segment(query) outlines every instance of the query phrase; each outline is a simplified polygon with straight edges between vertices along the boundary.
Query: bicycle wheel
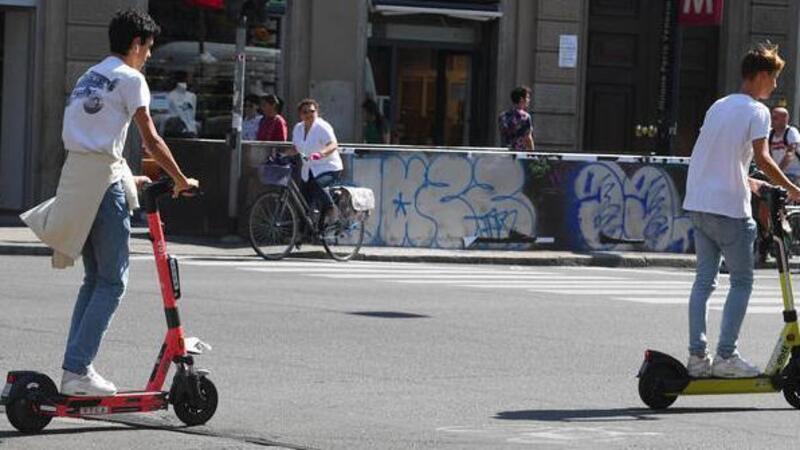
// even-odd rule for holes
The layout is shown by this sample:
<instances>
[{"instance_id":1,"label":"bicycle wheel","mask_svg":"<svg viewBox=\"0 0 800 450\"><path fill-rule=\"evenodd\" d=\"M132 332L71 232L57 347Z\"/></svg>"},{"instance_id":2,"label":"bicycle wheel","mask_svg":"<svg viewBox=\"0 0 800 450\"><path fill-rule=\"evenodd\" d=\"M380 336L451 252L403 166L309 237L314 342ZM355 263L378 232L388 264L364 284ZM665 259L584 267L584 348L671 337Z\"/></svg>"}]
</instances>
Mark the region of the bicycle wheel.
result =
<instances>
[{"instance_id":1,"label":"bicycle wheel","mask_svg":"<svg viewBox=\"0 0 800 450\"><path fill-rule=\"evenodd\" d=\"M786 216L786 219L789 224L791 229L790 242L789 249L790 255L800 255L800 211L793 211Z\"/></svg>"},{"instance_id":2,"label":"bicycle wheel","mask_svg":"<svg viewBox=\"0 0 800 450\"><path fill-rule=\"evenodd\" d=\"M325 226L322 231L320 238L327 253L334 259L338 261L347 261L357 254L363 242L365 226L364 220L341 220L333 224Z\"/></svg>"},{"instance_id":3,"label":"bicycle wheel","mask_svg":"<svg viewBox=\"0 0 800 450\"><path fill-rule=\"evenodd\" d=\"M252 247L259 255L268 260L279 260L290 253L298 237L298 220L296 211L289 202L284 201L281 194L270 192L262 195L255 201L250 211L249 224L249 236Z\"/></svg>"}]
</instances>

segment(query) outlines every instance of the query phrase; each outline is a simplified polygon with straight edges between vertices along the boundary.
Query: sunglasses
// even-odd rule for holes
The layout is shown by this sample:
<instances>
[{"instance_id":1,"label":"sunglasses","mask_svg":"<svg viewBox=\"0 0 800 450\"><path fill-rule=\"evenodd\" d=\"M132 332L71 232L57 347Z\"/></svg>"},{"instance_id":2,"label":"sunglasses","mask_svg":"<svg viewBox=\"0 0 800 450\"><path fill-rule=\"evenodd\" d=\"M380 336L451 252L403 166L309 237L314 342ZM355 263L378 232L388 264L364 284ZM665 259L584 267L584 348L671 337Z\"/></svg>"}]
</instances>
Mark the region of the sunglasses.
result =
<instances>
[{"instance_id":1,"label":"sunglasses","mask_svg":"<svg viewBox=\"0 0 800 450\"><path fill-rule=\"evenodd\" d=\"M316 109L304 109L300 112L303 114L316 113Z\"/></svg>"}]
</instances>

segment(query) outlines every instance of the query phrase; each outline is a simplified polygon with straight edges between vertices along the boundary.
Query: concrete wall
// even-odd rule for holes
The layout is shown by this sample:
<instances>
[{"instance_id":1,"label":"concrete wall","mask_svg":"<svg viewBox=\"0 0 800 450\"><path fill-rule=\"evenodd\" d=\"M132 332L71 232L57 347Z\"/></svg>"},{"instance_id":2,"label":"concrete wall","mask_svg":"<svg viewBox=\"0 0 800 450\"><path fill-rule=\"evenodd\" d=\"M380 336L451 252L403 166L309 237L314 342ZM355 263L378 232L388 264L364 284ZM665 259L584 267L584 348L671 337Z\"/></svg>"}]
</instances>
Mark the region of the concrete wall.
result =
<instances>
[{"instance_id":1,"label":"concrete wall","mask_svg":"<svg viewBox=\"0 0 800 450\"><path fill-rule=\"evenodd\" d=\"M436 248L462 248L465 238L481 237L507 240L490 246L494 248L525 249L529 246L508 238L512 235L555 237L555 247L580 251L631 247L601 242L601 235L619 239L645 239L643 249L687 253L692 247L690 221L681 209L688 160L684 158L659 158L570 154L558 155L536 155L481 151L469 152L426 149L384 149L343 144L346 178L350 183L371 188L376 195L376 208L367 225L366 245ZM165 206L164 213L169 231L181 234L227 234L227 165L229 149L220 141L177 141L169 141L179 162L191 176L196 176L211 195L192 204ZM249 207L259 194L269 189L258 181L257 168L265 159L270 145L249 143L244 146L244 167L239 200L239 233L245 236Z\"/></svg>"},{"instance_id":2,"label":"concrete wall","mask_svg":"<svg viewBox=\"0 0 800 450\"><path fill-rule=\"evenodd\" d=\"M510 107L509 93L516 85L529 85L533 90L532 108L534 115L534 139L537 147L549 151L573 151L580 148L582 143L583 116L582 112L583 90L582 70L586 37L585 31L588 0L503 0L501 4L504 14L499 23L499 44L497 62L496 115ZM578 54L579 62L576 68L558 68L559 39L561 35L576 35L578 39Z\"/></svg>"},{"instance_id":3,"label":"concrete wall","mask_svg":"<svg viewBox=\"0 0 800 450\"><path fill-rule=\"evenodd\" d=\"M354 184L372 188L376 195L377 208L368 224L368 245L443 248L462 248L465 238L479 237L504 239L514 234L555 237L555 247L583 251L625 247L601 242L600 234L620 239L645 239L644 249L661 251L686 252L691 248L690 222L681 209L686 160L675 159L666 164L639 159L580 157L576 155L565 155L566 159L541 157L518 159L513 154L495 153L368 151L350 159L351 179ZM511 239L506 244L492 244L492 247L527 248Z\"/></svg>"},{"instance_id":4,"label":"concrete wall","mask_svg":"<svg viewBox=\"0 0 800 450\"><path fill-rule=\"evenodd\" d=\"M35 201L54 195L64 157L64 151L61 139L61 127L65 102L77 79L86 70L109 53L107 28L111 17L117 10L132 7L147 11L147 0L106 0L101 2L84 0L42 2L37 18L39 22L37 53L37 78L40 82L35 91L42 93L34 99L41 107L34 125L38 142L32 150L36 156L32 176L35 181Z\"/></svg>"},{"instance_id":5,"label":"concrete wall","mask_svg":"<svg viewBox=\"0 0 800 450\"><path fill-rule=\"evenodd\" d=\"M798 74L798 29L796 25L800 17L800 3L790 0L750 0L742 2L726 2L725 6L720 47L720 81L721 93L735 92L741 83L740 66L741 57L748 48L754 44L768 39L780 46L780 52L787 64L778 82L778 87L768 102L772 105L786 102L792 116L796 118L800 112L800 94Z\"/></svg>"},{"instance_id":6,"label":"concrete wall","mask_svg":"<svg viewBox=\"0 0 800 450\"><path fill-rule=\"evenodd\" d=\"M360 137L361 123L361 102L363 98L364 66L367 50L367 24L368 0L354 0L346 2L335 2L320 0L294 0L286 3L289 9L287 22L288 36L284 49L285 59L284 90L287 102L286 116L293 124L296 117L295 104L304 97L312 97L319 101L325 117L335 127L339 140L350 141Z\"/></svg>"}]
</instances>

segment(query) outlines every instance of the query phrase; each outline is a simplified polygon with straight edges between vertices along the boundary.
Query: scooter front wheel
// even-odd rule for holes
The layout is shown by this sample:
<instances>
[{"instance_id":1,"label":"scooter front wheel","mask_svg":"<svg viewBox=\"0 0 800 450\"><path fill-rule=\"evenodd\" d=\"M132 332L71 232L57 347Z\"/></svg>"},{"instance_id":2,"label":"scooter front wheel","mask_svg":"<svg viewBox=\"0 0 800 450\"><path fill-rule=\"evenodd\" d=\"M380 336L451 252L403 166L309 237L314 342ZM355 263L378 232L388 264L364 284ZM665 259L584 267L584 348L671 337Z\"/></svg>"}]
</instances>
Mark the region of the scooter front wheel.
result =
<instances>
[{"instance_id":1,"label":"scooter front wheel","mask_svg":"<svg viewBox=\"0 0 800 450\"><path fill-rule=\"evenodd\" d=\"M665 395L665 381L679 376L674 369L665 365L658 365L649 369L640 377L638 389L641 400L648 406L653 409L665 409L672 405L677 399L677 395Z\"/></svg>"},{"instance_id":2,"label":"scooter front wheel","mask_svg":"<svg viewBox=\"0 0 800 450\"><path fill-rule=\"evenodd\" d=\"M217 391L213 383L206 377L199 378L199 396L183 395L175 401L173 406L175 413L182 422L189 426L202 425L212 418L216 410L218 402L218 398Z\"/></svg>"},{"instance_id":3,"label":"scooter front wheel","mask_svg":"<svg viewBox=\"0 0 800 450\"><path fill-rule=\"evenodd\" d=\"M21 432L26 433L37 433L43 430L52 420L52 416L42 415L39 409L39 402L34 399L39 398L51 398L58 395L58 391L54 383L48 378L44 377L33 382L26 382L26 392L5 406L7 417L12 426Z\"/></svg>"}]
</instances>

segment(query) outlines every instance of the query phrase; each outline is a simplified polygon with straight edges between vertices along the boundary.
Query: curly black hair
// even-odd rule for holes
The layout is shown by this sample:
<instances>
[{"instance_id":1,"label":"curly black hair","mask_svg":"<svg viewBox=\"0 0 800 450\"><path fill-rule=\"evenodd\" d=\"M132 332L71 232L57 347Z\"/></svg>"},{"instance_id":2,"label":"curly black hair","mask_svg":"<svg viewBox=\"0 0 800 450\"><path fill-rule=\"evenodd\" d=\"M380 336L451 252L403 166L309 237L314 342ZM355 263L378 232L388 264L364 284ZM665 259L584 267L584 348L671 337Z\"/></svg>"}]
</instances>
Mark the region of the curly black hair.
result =
<instances>
[{"instance_id":1,"label":"curly black hair","mask_svg":"<svg viewBox=\"0 0 800 450\"><path fill-rule=\"evenodd\" d=\"M510 96L513 103L516 104L526 97L531 94L532 90L528 87L523 85L517 87L512 90Z\"/></svg>"},{"instance_id":2,"label":"curly black hair","mask_svg":"<svg viewBox=\"0 0 800 450\"><path fill-rule=\"evenodd\" d=\"M111 20L108 31L111 52L116 54L127 55L135 38L140 38L143 43L151 38L155 38L160 32L160 28L152 18L146 13L133 9L128 9L123 11L118 11Z\"/></svg>"}]
</instances>

